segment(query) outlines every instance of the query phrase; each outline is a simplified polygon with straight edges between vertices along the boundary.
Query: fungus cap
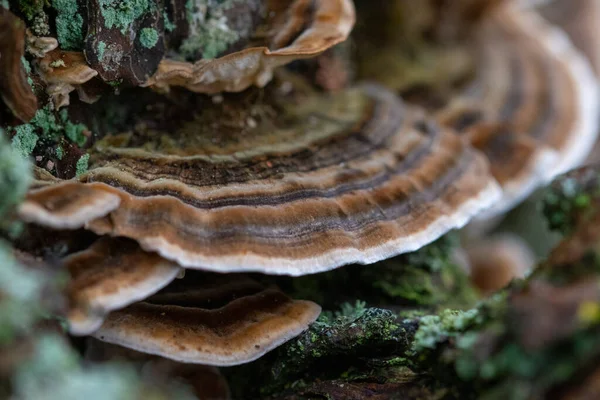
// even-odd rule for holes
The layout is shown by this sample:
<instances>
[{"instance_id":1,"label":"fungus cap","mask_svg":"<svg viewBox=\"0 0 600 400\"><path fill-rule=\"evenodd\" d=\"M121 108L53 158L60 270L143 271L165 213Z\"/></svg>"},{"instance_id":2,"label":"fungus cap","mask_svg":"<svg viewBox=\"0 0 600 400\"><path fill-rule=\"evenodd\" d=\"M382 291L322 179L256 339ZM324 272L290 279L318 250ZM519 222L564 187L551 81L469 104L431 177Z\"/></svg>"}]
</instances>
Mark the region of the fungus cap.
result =
<instances>
[{"instance_id":1,"label":"fungus cap","mask_svg":"<svg viewBox=\"0 0 600 400\"><path fill-rule=\"evenodd\" d=\"M243 131L199 135L194 123L179 132L170 132L164 136L150 133L145 137L121 136L99 143L91 159L90 170L75 181L46 185L31 191L19 211L24 219L53 227L81 225L97 233L134 238L146 250L155 251L185 267L222 272L256 271L271 274L300 275L328 270L350 263L371 263L422 247L452 229L460 227L498 198L499 188L489 173L486 160L459 137L427 120L420 111L406 106L393 94L378 86L366 86L330 95L315 94L294 102L278 102L281 109L272 120L268 118ZM77 210L104 197L96 192L106 192L106 208L96 207L94 215Z\"/></svg>"},{"instance_id":2,"label":"fungus cap","mask_svg":"<svg viewBox=\"0 0 600 400\"><path fill-rule=\"evenodd\" d=\"M552 23L561 27L569 36L574 45L584 53L590 61L597 75L600 75L600 41L596 32L597 27L600 22L600 2L593 0L551 0L539 5L538 12L545 18Z\"/></svg>"},{"instance_id":3,"label":"fungus cap","mask_svg":"<svg viewBox=\"0 0 600 400\"><path fill-rule=\"evenodd\" d=\"M66 257L63 262L71 277L67 290L70 305L67 317L69 324L69 333L76 335L87 335L99 328L103 321L105 315L114 310L120 309L157 292L177 277L181 268L153 253L143 252L135 242L121 239L101 238L89 248Z\"/></svg>"},{"instance_id":4,"label":"fungus cap","mask_svg":"<svg viewBox=\"0 0 600 400\"><path fill-rule=\"evenodd\" d=\"M598 85L590 64L571 43L564 32L548 24L532 10L511 2L497 6L482 22L477 32L478 77L462 97L441 113L441 119L459 129L467 131L475 147L481 149L489 158L493 173L504 189L504 198L484 215L489 218L508 210L539 186L548 182L558 174L576 166L584 160L597 136ZM455 113L456 109L468 111Z\"/></svg>"},{"instance_id":5,"label":"fungus cap","mask_svg":"<svg viewBox=\"0 0 600 400\"><path fill-rule=\"evenodd\" d=\"M41 58L45 57L48 52L55 50L58 46L58 39L51 37L39 37L35 36L27 29L27 35L26 44L27 42L26 50L30 53L36 57Z\"/></svg>"},{"instance_id":6,"label":"fungus cap","mask_svg":"<svg viewBox=\"0 0 600 400\"><path fill-rule=\"evenodd\" d=\"M41 77L47 84L46 92L51 96L56 109L70 104L69 93L78 88L82 85L98 75L98 72L89 67L83 53L56 49L46 53L45 56L37 61L38 69Z\"/></svg>"},{"instance_id":7,"label":"fungus cap","mask_svg":"<svg viewBox=\"0 0 600 400\"><path fill-rule=\"evenodd\" d=\"M321 308L312 302L291 299L276 289L263 287L250 279L234 275L198 274L194 276L199 283L189 284L191 274L146 300L110 314L100 329L93 334L97 339L146 353L153 354L181 362L221 366L236 365L252 361L304 331L320 314Z\"/></svg>"},{"instance_id":8,"label":"fungus cap","mask_svg":"<svg viewBox=\"0 0 600 400\"><path fill-rule=\"evenodd\" d=\"M79 178L86 184L69 181L32 191L20 212L28 221L33 219L32 209L48 211L48 222L39 217L34 222L59 227L61 219L70 220L69 227L76 227L75 219L96 232L132 237L148 249L154 249L186 266L221 271L251 270L296 275L330 269L354 261L366 263L418 248L452 228L462 225L479 210L494 201L497 189L487 174L487 166L480 156L455 136L430 124L418 113L407 108L392 95L376 86L309 101L302 107L295 106L294 124L276 132L256 130L254 137L246 135L242 144L235 137L216 151L211 138L205 138L203 143L170 150L171 154L150 153L140 148L108 148L88 174ZM120 204L103 219L85 221L55 212L52 204L57 203L79 215L77 202L88 205L90 201L67 195L68 190L78 191L78 186L90 186L120 198ZM179 174L167 178L171 169ZM61 186L72 185L61 194Z\"/></svg>"},{"instance_id":9,"label":"fungus cap","mask_svg":"<svg viewBox=\"0 0 600 400\"><path fill-rule=\"evenodd\" d=\"M29 122L35 115L38 106L37 99L27 79L25 68L22 62L25 48L25 25L23 21L18 18L5 8L0 7L0 95L6 104L17 118L24 122Z\"/></svg>"},{"instance_id":10,"label":"fungus cap","mask_svg":"<svg viewBox=\"0 0 600 400\"><path fill-rule=\"evenodd\" d=\"M68 181L53 185L46 181L44 184L38 183L45 190L35 190L30 192L28 201L22 204L20 213L25 222L33 223L57 229L76 229L97 218L103 217L118 207L121 201L119 196L104 190L103 185L81 185L75 182Z\"/></svg>"},{"instance_id":11,"label":"fungus cap","mask_svg":"<svg viewBox=\"0 0 600 400\"><path fill-rule=\"evenodd\" d=\"M166 59L160 62L157 72L143 85L167 91L170 86L182 86L189 90L202 93L239 92L253 85L263 87L271 80L274 69L295 60L316 56L347 38L355 22L355 10L351 0L316 0L313 7L308 7L309 3L305 0L295 0L288 5L286 21L280 26L275 26L270 46L252 47L218 58L198 60L195 64ZM285 44L293 37L295 38L289 45ZM277 1L270 3L282 3Z\"/></svg>"},{"instance_id":12,"label":"fungus cap","mask_svg":"<svg viewBox=\"0 0 600 400\"><path fill-rule=\"evenodd\" d=\"M471 243L466 247L466 254L470 271L471 279L476 287L486 294L492 293L506 286L512 279L525 277L527 271L533 267L535 263L535 257L532 251L526 243L520 238L514 235L502 234L483 239L479 242Z\"/></svg>"}]
</instances>

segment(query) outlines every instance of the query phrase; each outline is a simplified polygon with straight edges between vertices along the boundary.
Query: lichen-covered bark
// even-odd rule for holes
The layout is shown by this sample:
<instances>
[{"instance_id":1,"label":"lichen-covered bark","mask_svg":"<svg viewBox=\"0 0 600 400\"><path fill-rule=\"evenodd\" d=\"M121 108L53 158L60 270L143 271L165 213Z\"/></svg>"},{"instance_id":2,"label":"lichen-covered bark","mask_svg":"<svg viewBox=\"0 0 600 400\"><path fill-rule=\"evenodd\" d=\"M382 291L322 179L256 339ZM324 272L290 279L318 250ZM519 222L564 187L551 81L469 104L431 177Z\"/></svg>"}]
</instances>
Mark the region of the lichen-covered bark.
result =
<instances>
[{"instance_id":1,"label":"lichen-covered bark","mask_svg":"<svg viewBox=\"0 0 600 400\"><path fill-rule=\"evenodd\" d=\"M335 315L325 316L302 335L251 366L228 370L238 395L261 396L280 399L321 398L351 399L372 397L379 398L414 398L493 399L594 398L600 394L594 384L600 352L600 297L598 248L600 243L600 197L597 191L598 171L587 167L560 179L548 191L551 199L567 184L578 188L576 197L570 191L562 196L564 217L575 222L569 235L534 272L528 279L511 284L508 288L465 311L444 309L436 313L422 311L396 312L380 308L365 308L361 302ZM581 195L589 198L584 209L580 204ZM569 199L576 204L567 204Z\"/></svg>"}]
</instances>

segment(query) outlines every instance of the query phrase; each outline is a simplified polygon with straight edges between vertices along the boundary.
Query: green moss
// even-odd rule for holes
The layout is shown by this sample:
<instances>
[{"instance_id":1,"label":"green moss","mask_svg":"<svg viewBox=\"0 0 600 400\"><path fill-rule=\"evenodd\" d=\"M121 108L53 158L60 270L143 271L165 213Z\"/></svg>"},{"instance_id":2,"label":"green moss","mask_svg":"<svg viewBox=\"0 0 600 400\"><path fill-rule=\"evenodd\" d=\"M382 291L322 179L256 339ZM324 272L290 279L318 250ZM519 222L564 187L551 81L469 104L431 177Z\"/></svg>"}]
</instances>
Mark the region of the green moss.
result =
<instances>
[{"instance_id":1,"label":"green moss","mask_svg":"<svg viewBox=\"0 0 600 400\"><path fill-rule=\"evenodd\" d=\"M158 41L159 37L158 33L155 29L151 28L143 28L140 32L139 38L140 42L144 47L149 48L153 48L156 44Z\"/></svg>"},{"instance_id":2,"label":"green moss","mask_svg":"<svg viewBox=\"0 0 600 400\"><path fill-rule=\"evenodd\" d=\"M74 124L69 121L65 126L65 134L72 142L76 143L80 147L84 145L87 141L87 137L82 133L88 129L82 124Z\"/></svg>"},{"instance_id":3,"label":"green moss","mask_svg":"<svg viewBox=\"0 0 600 400\"><path fill-rule=\"evenodd\" d=\"M378 279L373 282L374 287L381 289L389 298L403 299L417 305L429 305L441 302L437 297L445 295L444 292L439 291L434 282L433 277L430 271L410 266L403 269L401 274L396 274L396 277L391 277L391 279L386 279L387 274Z\"/></svg>"},{"instance_id":4,"label":"green moss","mask_svg":"<svg viewBox=\"0 0 600 400\"><path fill-rule=\"evenodd\" d=\"M18 142L18 146L29 155L33 149L32 144L35 145L34 136L36 141L38 137L35 132L39 132L39 137L47 142L58 141L64 136L79 146L83 146L88 138L83 134L88 128L82 124L75 124L68 119L68 115L66 109L62 110L60 114L60 119L57 119L53 110L48 106L38 110L30 123L18 126L13 129L19 137Z\"/></svg>"},{"instance_id":5,"label":"green moss","mask_svg":"<svg viewBox=\"0 0 600 400\"><path fill-rule=\"evenodd\" d=\"M168 15L166 11L163 11L164 25L165 30L168 32L172 32L176 27L174 23L170 21Z\"/></svg>"},{"instance_id":6,"label":"green moss","mask_svg":"<svg viewBox=\"0 0 600 400\"><path fill-rule=\"evenodd\" d=\"M106 43L102 41L99 41L98 46L98 59L101 61L103 59L104 53L106 49Z\"/></svg>"},{"instance_id":7,"label":"green moss","mask_svg":"<svg viewBox=\"0 0 600 400\"><path fill-rule=\"evenodd\" d=\"M481 320L478 310L474 309L466 311L445 309L438 315L430 315L419 318L419 327L414 337L413 347L413 351L420 352L426 349L434 349L439 343L443 342L449 338L457 335Z\"/></svg>"},{"instance_id":8,"label":"green moss","mask_svg":"<svg viewBox=\"0 0 600 400\"><path fill-rule=\"evenodd\" d=\"M23 14L28 21L30 21L37 15L43 12L44 0L18 0L18 7L19 11ZM9 8L8 6L4 8Z\"/></svg>"},{"instance_id":9,"label":"green moss","mask_svg":"<svg viewBox=\"0 0 600 400\"><path fill-rule=\"evenodd\" d=\"M87 131L87 127L82 124L75 124L68 120L68 114L65 108L60 114L63 124L64 133L66 137L76 144L81 147L87 142L87 138L84 134L85 131Z\"/></svg>"},{"instance_id":10,"label":"green moss","mask_svg":"<svg viewBox=\"0 0 600 400\"><path fill-rule=\"evenodd\" d=\"M85 154L77 161L76 166L76 176L78 176L86 172L88 169L89 158L90 158L89 154Z\"/></svg>"},{"instance_id":11,"label":"green moss","mask_svg":"<svg viewBox=\"0 0 600 400\"><path fill-rule=\"evenodd\" d=\"M235 4L237 0L227 0L217 3L211 2L207 0L202 0L198 1L188 0L186 4L186 13L190 29L188 37L185 39L179 49L180 53L187 59L196 59L201 54L202 58L207 59L211 59L216 57L226 50L232 44L239 40L239 35L235 30L231 30L227 25L227 19L224 12Z\"/></svg>"},{"instance_id":12,"label":"green moss","mask_svg":"<svg viewBox=\"0 0 600 400\"><path fill-rule=\"evenodd\" d=\"M65 138L81 147L85 144L88 138L85 134L87 127L82 124L77 124L69 121L66 109L60 112L58 120L51 108L48 106L37 111L36 114L29 124L24 124L11 128L12 137L12 149L23 157L27 157L31 155L39 144L42 143L45 149L51 149L56 145L56 154L59 161L64 155L64 151L60 145ZM78 161L77 168L82 171L87 170L87 158Z\"/></svg>"},{"instance_id":13,"label":"green moss","mask_svg":"<svg viewBox=\"0 0 600 400\"><path fill-rule=\"evenodd\" d=\"M31 121L30 124L36 128L41 129L43 138L48 139L57 138L61 132L61 128L56 119L53 111L50 106L46 106L46 107L39 109L34 117Z\"/></svg>"},{"instance_id":14,"label":"green moss","mask_svg":"<svg viewBox=\"0 0 600 400\"><path fill-rule=\"evenodd\" d=\"M148 0L99 0L102 15L105 21L105 24L108 29L115 27L120 29L124 35L129 27L133 24L135 20L141 17L155 7L154 1Z\"/></svg>"},{"instance_id":15,"label":"green moss","mask_svg":"<svg viewBox=\"0 0 600 400\"><path fill-rule=\"evenodd\" d=\"M589 330L575 334L572 338L533 351L523 348L514 342L507 342L491 354L484 358L476 354L477 346L464 347L459 351L455 364L456 371L459 377L466 382L476 382L480 393L478 398L485 399L525 399L532 398L533 391L540 393L575 377L583 364L584 366L600 354L600 337L597 330Z\"/></svg>"},{"instance_id":16,"label":"green moss","mask_svg":"<svg viewBox=\"0 0 600 400\"><path fill-rule=\"evenodd\" d=\"M23 157L28 157L34 150L38 140L38 136L36 134L32 125L28 124L24 124L14 128L15 133L12 139L12 145L15 150Z\"/></svg>"},{"instance_id":17,"label":"green moss","mask_svg":"<svg viewBox=\"0 0 600 400\"><path fill-rule=\"evenodd\" d=\"M293 297L311 300L321 305L326 309L335 309L345 303L354 304L357 298L369 304L393 304L404 307L413 306L412 311L424 310L430 313L439 307L449 307L459 309L473 308L478 298L464 270L453 262L450 256L456 241L454 237L445 237L414 253L407 254L377 263L370 268L354 265L319 274L290 278L280 277L271 280Z\"/></svg>"},{"instance_id":18,"label":"green moss","mask_svg":"<svg viewBox=\"0 0 600 400\"><path fill-rule=\"evenodd\" d=\"M444 236L433 243L418 250L381 263L382 267L374 271L367 272L371 277L365 280L371 283L373 287L381 291L387 299L402 303L423 306L440 306L460 308L472 307L476 301L476 295L463 269L458 266L452 261L451 254L457 243L457 237L451 233Z\"/></svg>"},{"instance_id":19,"label":"green moss","mask_svg":"<svg viewBox=\"0 0 600 400\"><path fill-rule=\"evenodd\" d=\"M83 19L79 12L77 0L52 0L52 7L56 10L57 14L55 22L58 40L62 49L67 50L79 50L83 48L84 37L83 28Z\"/></svg>"},{"instance_id":20,"label":"green moss","mask_svg":"<svg viewBox=\"0 0 600 400\"><path fill-rule=\"evenodd\" d=\"M0 336L0 344L5 344L19 335L26 333L32 329L35 321L41 317L41 309L38 304L43 282L42 277L37 271L25 269L17 263L8 246L4 241L0 241L0 292L2 296L0 303Z\"/></svg>"},{"instance_id":21,"label":"green moss","mask_svg":"<svg viewBox=\"0 0 600 400\"><path fill-rule=\"evenodd\" d=\"M389 310L374 308L364 308L364 303L358 302L355 306L345 305L341 311L334 313L335 318L321 318L311 326L310 330L281 350L294 358L292 362L299 365L303 362L310 362L306 357L315 358L330 357L346 353L350 353L365 346L369 346L375 343L396 342L405 338L406 330L402 329L394 313ZM304 357L304 361L295 359Z\"/></svg>"},{"instance_id":22,"label":"green moss","mask_svg":"<svg viewBox=\"0 0 600 400\"><path fill-rule=\"evenodd\" d=\"M354 375L354 363L361 364L363 355L372 358L383 357L387 359L403 355L407 351L416 327L414 322L402 323L392 311L378 308L365 308L364 303L358 302L353 305L347 304L340 311L327 313L330 318L320 318L304 333L273 352L259 364L237 369L232 379L240 379L238 387L245 387L251 390L259 390L262 395L272 394L284 388L301 386L304 380L311 382L315 376L337 378L341 377L350 378ZM245 392L245 398L255 398L258 394ZM256 385L258 381L267 382L258 389ZM234 394L234 398L243 397L239 392Z\"/></svg>"},{"instance_id":23,"label":"green moss","mask_svg":"<svg viewBox=\"0 0 600 400\"><path fill-rule=\"evenodd\" d=\"M404 256L406 263L416 267L427 269L433 272L439 271L446 267L451 262L450 257L453 249L458 245L458 236L453 233L448 233L432 243L414 252L408 253Z\"/></svg>"},{"instance_id":24,"label":"green moss","mask_svg":"<svg viewBox=\"0 0 600 400\"><path fill-rule=\"evenodd\" d=\"M24 58L26 57L21 57L21 62L27 74L30 74L31 72L31 68L30 63Z\"/></svg>"},{"instance_id":25,"label":"green moss","mask_svg":"<svg viewBox=\"0 0 600 400\"><path fill-rule=\"evenodd\" d=\"M31 67L29 62L25 57L21 57L21 62L24 68L27 75L27 80L30 86L33 87L34 83L32 79L29 75L31 74Z\"/></svg>"},{"instance_id":26,"label":"green moss","mask_svg":"<svg viewBox=\"0 0 600 400\"><path fill-rule=\"evenodd\" d=\"M0 220L4 220L3 216L23 198L31 181L30 170L30 166L24 153L32 146L30 145L24 150L22 144L15 144L13 138L13 147L9 144L3 132L0 129L0 190L2 194L0 197Z\"/></svg>"},{"instance_id":27,"label":"green moss","mask_svg":"<svg viewBox=\"0 0 600 400\"><path fill-rule=\"evenodd\" d=\"M580 183L577 178L566 175L557 179L551 187L547 189L542 204L543 212L548 222L549 228L565 234L571 232L574 227L576 218L590 208L593 198L600 196L600 177L595 176L591 177L584 177Z\"/></svg>"},{"instance_id":28,"label":"green moss","mask_svg":"<svg viewBox=\"0 0 600 400\"><path fill-rule=\"evenodd\" d=\"M34 35L41 36L49 36L51 32L48 21L48 16L44 10L44 7L47 6L47 0L19 0L12 3L17 8L28 22L27 27L32 31ZM8 1L2 1L0 4L6 4L5 8L8 8Z\"/></svg>"},{"instance_id":29,"label":"green moss","mask_svg":"<svg viewBox=\"0 0 600 400\"><path fill-rule=\"evenodd\" d=\"M347 302L342 304L340 311L330 312L332 311L325 311L320 314L318 321L321 323L331 323L335 321L338 322L352 320L359 318L366 310L366 304L364 301L356 300L356 302L352 304Z\"/></svg>"}]
</instances>

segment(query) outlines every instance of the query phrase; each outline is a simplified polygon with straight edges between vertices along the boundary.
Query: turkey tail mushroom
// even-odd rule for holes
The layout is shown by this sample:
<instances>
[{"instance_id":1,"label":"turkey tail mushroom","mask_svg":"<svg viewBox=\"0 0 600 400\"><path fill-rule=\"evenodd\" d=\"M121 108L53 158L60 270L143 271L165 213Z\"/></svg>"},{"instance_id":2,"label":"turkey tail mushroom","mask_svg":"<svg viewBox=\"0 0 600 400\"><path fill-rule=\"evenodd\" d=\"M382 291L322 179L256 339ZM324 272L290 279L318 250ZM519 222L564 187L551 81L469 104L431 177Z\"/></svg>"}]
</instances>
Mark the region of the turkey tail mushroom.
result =
<instances>
[{"instance_id":1,"label":"turkey tail mushroom","mask_svg":"<svg viewBox=\"0 0 600 400\"><path fill-rule=\"evenodd\" d=\"M52 99L55 107L59 108L70 104L69 94L98 75L97 71L93 69L88 65L83 53L56 49L46 53L43 58L38 60L39 72L41 77L47 84L46 90L48 94Z\"/></svg>"},{"instance_id":2,"label":"turkey tail mushroom","mask_svg":"<svg viewBox=\"0 0 600 400\"><path fill-rule=\"evenodd\" d=\"M124 236L138 241L145 250L153 251L185 267L221 272L255 271L270 274L301 275L329 270L350 263L371 263L422 247L452 229L460 227L498 198L499 190L483 157L458 136L428 120L420 111L406 106L393 94L378 86L364 86L335 94L303 96L299 101L281 100L282 112L244 131L226 135L215 132L199 136L193 123L182 131L165 134L172 138L168 145L153 142L161 135L150 137L142 149L125 137L117 147L108 140L94 151L89 171L72 181L66 181L32 190L20 210L22 217L42 225L74 227L79 224L101 235ZM76 207L88 205L103 197L120 200L113 209L105 209L86 220ZM64 204L73 216L52 204Z\"/></svg>"},{"instance_id":3,"label":"turkey tail mushroom","mask_svg":"<svg viewBox=\"0 0 600 400\"><path fill-rule=\"evenodd\" d=\"M304 0L296 0L290 3L285 13L285 22L271 29L269 46L250 47L215 59L202 59L194 63L183 62L166 59L159 63L157 72L143 85L165 91L171 86L182 86L189 90L202 93L239 92L253 85L264 87L272 78L274 69L295 60L317 56L329 48L345 40L354 26L355 18L354 6L351 0L316 0L313 7L307 7L308 2ZM270 7L277 5L281 6L282 1L271 1ZM293 37L292 43L286 43Z\"/></svg>"},{"instance_id":4,"label":"turkey tail mushroom","mask_svg":"<svg viewBox=\"0 0 600 400\"><path fill-rule=\"evenodd\" d=\"M465 249L471 279L474 285L484 294L490 294L503 288L514 278L523 278L526 274L535 264L535 257L532 251L526 243L516 235L502 234L483 239L472 243L468 243Z\"/></svg>"},{"instance_id":5,"label":"turkey tail mushroom","mask_svg":"<svg viewBox=\"0 0 600 400\"><path fill-rule=\"evenodd\" d=\"M443 122L467 133L474 145L486 154L490 161L492 172L504 189L503 199L486 213L484 217L493 217L511 208L535 189L559 174L580 164L585 158L596 138L598 130L598 85L590 64L576 49L562 31L549 25L532 10L511 2L496 7L483 21L477 32L479 64L477 70L478 76L465 95L440 114Z\"/></svg>"},{"instance_id":6,"label":"turkey tail mushroom","mask_svg":"<svg viewBox=\"0 0 600 400\"><path fill-rule=\"evenodd\" d=\"M88 249L68 256L63 262L70 275L70 281L67 287L67 296L70 303L67 317L70 333L76 335L88 335L100 327L106 314L111 311L119 309L150 296L168 284L180 274L181 268L175 264L164 259L155 254L143 252L135 242L129 240L106 238L100 239Z\"/></svg>"},{"instance_id":7,"label":"turkey tail mushroom","mask_svg":"<svg viewBox=\"0 0 600 400\"><path fill-rule=\"evenodd\" d=\"M321 307L311 302L291 299L277 289L263 287L243 276L196 273L187 274L185 278L146 300L110 314L100 329L93 334L97 339L146 353L158 355L179 362L221 366L236 365L252 361L304 331L320 315Z\"/></svg>"},{"instance_id":8,"label":"turkey tail mushroom","mask_svg":"<svg viewBox=\"0 0 600 400\"><path fill-rule=\"evenodd\" d=\"M26 35L25 23L3 7L0 7L0 95L6 104L17 118L24 122L28 122L34 117L38 107L37 99L32 88L28 82L25 67L22 61L25 51L25 33Z\"/></svg>"},{"instance_id":9,"label":"turkey tail mushroom","mask_svg":"<svg viewBox=\"0 0 600 400\"><path fill-rule=\"evenodd\" d=\"M537 11L546 19L551 23L561 27L569 36L574 45L584 53L590 61L597 75L600 75L600 39L597 34L597 28L600 21L600 2L593 0L553 0L541 2L538 6Z\"/></svg>"}]
</instances>

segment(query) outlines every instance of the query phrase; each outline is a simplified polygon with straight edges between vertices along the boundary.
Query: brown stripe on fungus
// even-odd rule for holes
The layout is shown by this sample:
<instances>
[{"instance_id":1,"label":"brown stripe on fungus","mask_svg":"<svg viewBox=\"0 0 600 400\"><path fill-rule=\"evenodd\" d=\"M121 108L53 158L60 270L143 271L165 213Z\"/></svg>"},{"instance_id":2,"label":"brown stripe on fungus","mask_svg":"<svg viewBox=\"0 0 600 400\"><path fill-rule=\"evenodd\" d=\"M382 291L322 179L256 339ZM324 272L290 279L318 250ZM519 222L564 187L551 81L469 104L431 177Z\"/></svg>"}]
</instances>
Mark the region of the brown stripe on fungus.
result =
<instances>
[{"instance_id":1,"label":"brown stripe on fungus","mask_svg":"<svg viewBox=\"0 0 600 400\"><path fill-rule=\"evenodd\" d=\"M146 353L157 355L180 362L222 366L241 364L252 361L304 331L320 314L321 308L312 302L291 299L277 289L271 288L266 289L246 278L233 275L196 274L193 278L198 282L191 286L181 282L175 282L180 286L173 289L167 287L164 294L160 292L146 301L134 304L122 310L111 313L102 326L94 335L98 339ZM185 281L191 281L186 275Z\"/></svg>"},{"instance_id":2,"label":"brown stripe on fungus","mask_svg":"<svg viewBox=\"0 0 600 400\"><path fill-rule=\"evenodd\" d=\"M310 13L306 13L305 0L296 0L292 2L273 1L270 7L290 3L285 10L286 22L273 27L269 46L250 47L237 52L213 59L202 59L194 63L183 62L165 59L159 63L157 72L143 85L162 90L168 90L170 86L182 86L189 90L202 93L239 92L253 85L263 87L271 80L274 69L295 60L317 56L329 48L343 41L348 37L355 21L355 10L351 0L315 0ZM290 44L285 42L294 38Z\"/></svg>"},{"instance_id":3,"label":"brown stripe on fungus","mask_svg":"<svg viewBox=\"0 0 600 400\"><path fill-rule=\"evenodd\" d=\"M83 53L71 51L64 51L57 49L46 53L45 56L37 61L38 69L40 75L47 85L46 92L52 99L55 107L59 108L70 104L69 94L74 90L80 89L82 85L86 83L98 75L97 71L88 66L87 62ZM80 96L81 100L86 100L86 96Z\"/></svg>"},{"instance_id":4,"label":"brown stripe on fungus","mask_svg":"<svg viewBox=\"0 0 600 400\"><path fill-rule=\"evenodd\" d=\"M96 233L133 238L147 250L154 251L186 267L222 272L255 271L273 274L299 275L327 270L351 263L370 263L405 252L416 250L448 231L461 226L498 197L498 187L489 174L486 160L459 137L427 120L420 111L407 107L393 94L377 86L365 86L336 94L306 96L300 102L281 101L282 113L273 120L262 121L245 133L197 135L193 124L169 135L168 146L161 135L144 137L138 146L131 140L120 140L118 146L105 146L110 140L99 143L91 159L90 170L76 181L69 181L32 191L20 212L25 219L56 227L61 219L72 220L64 224L85 226ZM101 197L100 191L119 198L120 203L101 218L84 220L75 208L76 223L65 213L55 215L46 204L88 204ZM37 206L48 213L38 216L31 212ZM92 188L89 200L80 188ZM83 197L80 201L68 196L70 191ZM218 147L212 142L218 137Z\"/></svg>"},{"instance_id":5,"label":"brown stripe on fungus","mask_svg":"<svg viewBox=\"0 0 600 400\"><path fill-rule=\"evenodd\" d=\"M25 68L22 62L25 50L25 23L3 7L0 7L0 95L5 103L17 118L24 122L28 122L34 117L38 107L37 99L27 79Z\"/></svg>"},{"instance_id":6,"label":"brown stripe on fungus","mask_svg":"<svg viewBox=\"0 0 600 400\"><path fill-rule=\"evenodd\" d=\"M597 135L598 127L597 115L598 97L597 82L589 63L575 48L563 32L552 27L531 10L507 1L484 18L476 33L478 65L478 77L463 96L442 113L441 121L461 130L466 130L474 145L488 156L494 174L504 189L504 198L485 215L492 216L507 210L532 192L535 188L583 161Z\"/></svg>"},{"instance_id":7,"label":"brown stripe on fungus","mask_svg":"<svg viewBox=\"0 0 600 400\"><path fill-rule=\"evenodd\" d=\"M181 270L179 266L162 258L154 253L147 253L140 249L138 244L132 241L123 239L101 238L88 249L66 257L63 262L70 275L70 281L67 287L67 296L69 300L69 310L67 316L70 333L76 335L88 335L100 327L106 314L110 312L127 306L157 292L177 277Z\"/></svg>"},{"instance_id":8,"label":"brown stripe on fungus","mask_svg":"<svg viewBox=\"0 0 600 400\"><path fill-rule=\"evenodd\" d=\"M596 0L550 0L542 3L538 10L542 16L552 23L561 27L570 37L574 45L584 53L590 61L597 75L600 75L600 40L597 34L597 29L600 23L600 3Z\"/></svg>"},{"instance_id":9,"label":"brown stripe on fungus","mask_svg":"<svg viewBox=\"0 0 600 400\"><path fill-rule=\"evenodd\" d=\"M57 229L75 229L84 226L87 222L104 216L117 208L121 201L120 197L103 189L101 185L82 185L76 182L65 181L55 185L41 186L45 189L30 191L27 200L20 205L20 214L26 222L34 223Z\"/></svg>"}]
</instances>

